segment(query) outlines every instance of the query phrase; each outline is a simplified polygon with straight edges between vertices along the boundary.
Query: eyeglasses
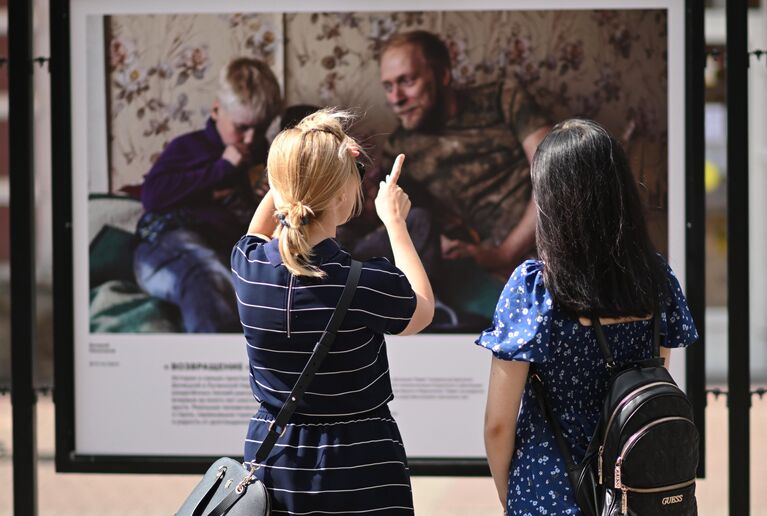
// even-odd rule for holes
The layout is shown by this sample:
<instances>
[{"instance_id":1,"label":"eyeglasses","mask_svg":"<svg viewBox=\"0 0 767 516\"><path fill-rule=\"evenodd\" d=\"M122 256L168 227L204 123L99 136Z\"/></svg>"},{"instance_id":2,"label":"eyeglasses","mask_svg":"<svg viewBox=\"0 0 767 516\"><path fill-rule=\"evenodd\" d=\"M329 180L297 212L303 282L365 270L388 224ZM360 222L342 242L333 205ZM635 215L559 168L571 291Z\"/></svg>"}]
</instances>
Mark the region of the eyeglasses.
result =
<instances>
[{"instance_id":1,"label":"eyeglasses","mask_svg":"<svg viewBox=\"0 0 767 516\"><path fill-rule=\"evenodd\" d=\"M355 164L360 177L360 178L361 183L364 179L365 175L365 166L362 162L358 161L355 161Z\"/></svg>"}]
</instances>

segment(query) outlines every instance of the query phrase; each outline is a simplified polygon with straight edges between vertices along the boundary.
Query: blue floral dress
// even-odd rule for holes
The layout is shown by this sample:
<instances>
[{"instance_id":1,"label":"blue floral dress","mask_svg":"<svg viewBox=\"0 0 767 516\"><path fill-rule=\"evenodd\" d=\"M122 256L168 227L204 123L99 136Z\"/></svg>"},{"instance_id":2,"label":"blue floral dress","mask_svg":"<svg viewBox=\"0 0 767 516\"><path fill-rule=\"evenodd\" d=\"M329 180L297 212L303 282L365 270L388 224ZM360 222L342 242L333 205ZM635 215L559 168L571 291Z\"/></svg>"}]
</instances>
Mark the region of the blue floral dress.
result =
<instances>
[{"instance_id":1,"label":"blue floral dress","mask_svg":"<svg viewBox=\"0 0 767 516\"><path fill-rule=\"evenodd\" d=\"M582 325L559 309L543 282L543 264L539 261L529 260L520 265L511 276L499 299L491 327L483 332L476 343L491 350L497 358L534 363L547 388L555 414L559 417L563 432L570 445L575 461L581 460L596 426L603 405L608 377L603 358L592 329ZM562 458L551 430L540 410L528 382L525 390L518 418L514 453L508 479L507 515L581 515L574 499ZM681 288L671 269L666 265L669 296L663 300L661 319L662 345L666 347L684 347L697 340L697 333ZM619 364L652 356L652 323L648 320L606 325L604 331Z\"/></svg>"}]
</instances>

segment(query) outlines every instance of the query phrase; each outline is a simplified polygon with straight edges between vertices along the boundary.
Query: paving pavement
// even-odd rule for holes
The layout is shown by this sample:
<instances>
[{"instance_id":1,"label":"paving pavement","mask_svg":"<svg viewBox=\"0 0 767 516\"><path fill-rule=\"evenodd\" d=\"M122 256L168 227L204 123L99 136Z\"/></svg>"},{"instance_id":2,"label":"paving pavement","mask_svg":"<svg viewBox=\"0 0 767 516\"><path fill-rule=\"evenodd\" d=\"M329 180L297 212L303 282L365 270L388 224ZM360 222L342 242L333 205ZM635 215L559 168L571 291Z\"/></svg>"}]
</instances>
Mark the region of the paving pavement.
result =
<instances>
[{"instance_id":1,"label":"paving pavement","mask_svg":"<svg viewBox=\"0 0 767 516\"><path fill-rule=\"evenodd\" d=\"M53 405L49 397L40 399L38 407L38 445L40 458L38 472L39 516L165 516L172 515L199 478L185 475L59 474L54 471L53 459L54 445L54 426ZM414 477L413 484L416 514L420 516L497 516L501 513L490 478L436 477ZM707 413L707 478L698 482L699 515L704 516L727 515L727 412L724 398L715 399L710 397ZM752 412L751 467L751 515L767 516L767 399L755 399ZM3 395L0 399L0 516L10 516L12 509L12 482L10 398Z\"/></svg>"}]
</instances>

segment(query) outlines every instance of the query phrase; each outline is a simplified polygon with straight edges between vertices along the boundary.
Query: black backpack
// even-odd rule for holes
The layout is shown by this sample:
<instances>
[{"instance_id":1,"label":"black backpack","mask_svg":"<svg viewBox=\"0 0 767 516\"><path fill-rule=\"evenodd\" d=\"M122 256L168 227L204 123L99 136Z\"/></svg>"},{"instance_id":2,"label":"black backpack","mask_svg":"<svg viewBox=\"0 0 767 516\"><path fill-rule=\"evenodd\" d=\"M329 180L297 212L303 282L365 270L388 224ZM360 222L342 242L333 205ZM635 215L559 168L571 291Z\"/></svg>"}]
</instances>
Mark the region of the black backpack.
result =
<instances>
[{"instance_id":1,"label":"black backpack","mask_svg":"<svg viewBox=\"0 0 767 516\"><path fill-rule=\"evenodd\" d=\"M694 423L691 403L669 374L660 355L660 321L657 311L653 319L654 358L632 363L618 370L597 316L590 318L610 375L604 407L594 435L580 464L575 463L556 416L553 412L540 376L532 368L530 378L537 400L555 435L558 446L563 457L578 505L585 516L630 515L675 515L696 516L695 482L698 459L698 433Z\"/></svg>"}]
</instances>

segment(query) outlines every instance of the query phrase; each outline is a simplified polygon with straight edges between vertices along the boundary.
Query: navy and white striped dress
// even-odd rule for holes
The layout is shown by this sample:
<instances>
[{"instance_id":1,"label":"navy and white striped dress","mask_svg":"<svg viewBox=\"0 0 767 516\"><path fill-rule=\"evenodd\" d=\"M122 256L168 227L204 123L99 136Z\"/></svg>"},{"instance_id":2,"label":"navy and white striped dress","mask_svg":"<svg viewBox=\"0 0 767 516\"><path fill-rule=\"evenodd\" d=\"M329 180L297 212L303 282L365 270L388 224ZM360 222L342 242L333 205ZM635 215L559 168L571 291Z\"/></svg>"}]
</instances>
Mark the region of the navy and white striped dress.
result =
<instances>
[{"instance_id":1,"label":"navy and white striped dress","mask_svg":"<svg viewBox=\"0 0 767 516\"><path fill-rule=\"evenodd\" d=\"M406 327L415 309L416 300L410 284L401 271L385 259L364 261L358 286L345 319L328 355L271 454L256 472L272 495L273 513L299 515L346 514L413 515L412 494L405 452L400 434L386 404L393 398L384 335L399 333ZM240 316L246 340L252 391L261 407L250 422L245 443L245 462L251 461L276 415L309 358L339 299L349 271L351 256L330 238L315 246L312 262L328 274L324 279L294 276L283 265L276 240L267 241L248 234L238 242L232 252L231 263Z\"/></svg>"}]
</instances>

